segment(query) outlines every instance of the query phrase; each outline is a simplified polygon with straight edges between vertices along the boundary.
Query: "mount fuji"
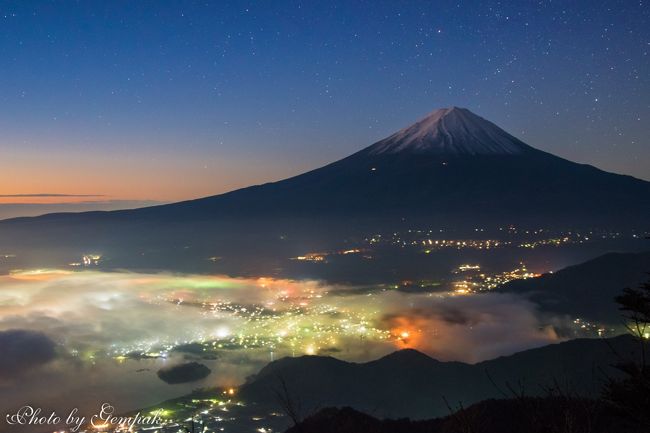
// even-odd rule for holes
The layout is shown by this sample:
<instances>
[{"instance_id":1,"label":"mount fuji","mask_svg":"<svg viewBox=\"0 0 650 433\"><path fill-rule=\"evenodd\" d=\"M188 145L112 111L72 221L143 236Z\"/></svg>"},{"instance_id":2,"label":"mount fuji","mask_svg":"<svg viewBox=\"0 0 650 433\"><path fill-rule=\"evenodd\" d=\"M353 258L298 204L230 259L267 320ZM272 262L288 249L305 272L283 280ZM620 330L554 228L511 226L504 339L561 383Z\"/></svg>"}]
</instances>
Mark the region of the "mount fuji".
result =
<instances>
[{"instance_id":1,"label":"mount fuji","mask_svg":"<svg viewBox=\"0 0 650 433\"><path fill-rule=\"evenodd\" d=\"M229 236L226 243L240 243L248 236L278 236L298 227L310 236L315 233L323 239L331 237L325 226L348 229L355 226L366 232L377 227L384 229L405 223L472 227L489 224L533 224L537 227L585 228L590 227L647 229L650 218L650 183L630 176L609 173L588 165L575 163L531 147L492 123L466 109L453 107L436 110L412 125L339 161L288 179L241 189L215 196L165 205L130 210L49 215L0 221L0 246L22 250L28 245L48 250L52 244L90 247L124 243L177 245L192 240L211 245L225 233Z\"/></svg>"},{"instance_id":2,"label":"mount fuji","mask_svg":"<svg viewBox=\"0 0 650 433\"><path fill-rule=\"evenodd\" d=\"M146 214L163 218L306 217L412 218L436 221L450 219L457 221L489 220L506 223L524 220L538 222L594 222L615 220L623 223L640 222L650 215L650 183L628 176L609 173L591 166L572 162L531 147L490 122L466 109L453 107L436 110L412 125L348 157L318 169L285 180L242 189L216 196L135 211L142 216Z\"/></svg>"},{"instance_id":3,"label":"mount fuji","mask_svg":"<svg viewBox=\"0 0 650 433\"><path fill-rule=\"evenodd\" d=\"M466 109L455 107L436 110L414 124L397 132L366 149L370 155L408 153L451 155L521 154L532 149L496 126Z\"/></svg>"}]
</instances>

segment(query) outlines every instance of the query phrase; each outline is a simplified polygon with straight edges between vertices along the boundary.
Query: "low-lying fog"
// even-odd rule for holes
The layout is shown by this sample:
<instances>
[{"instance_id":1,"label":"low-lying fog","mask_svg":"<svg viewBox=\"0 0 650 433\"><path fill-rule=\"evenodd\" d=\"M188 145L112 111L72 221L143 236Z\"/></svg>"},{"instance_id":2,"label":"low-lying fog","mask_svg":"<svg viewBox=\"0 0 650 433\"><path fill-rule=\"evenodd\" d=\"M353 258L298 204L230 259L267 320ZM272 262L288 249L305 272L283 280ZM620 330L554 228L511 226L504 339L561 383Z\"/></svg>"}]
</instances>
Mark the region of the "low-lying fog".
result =
<instances>
[{"instance_id":1,"label":"low-lying fog","mask_svg":"<svg viewBox=\"0 0 650 433\"><path fill-rule=\"evenodd\" d=\"M351 361L368 361L401 348L415 348L437 359L474 362L553 342L559 339L553 330L540 321L534 305L520 298L495 293L464 295L444 293L408 293L376 288L334 286L315 281L296 281L265 278L239 279L217 276L82 271L34 270L0 276L0 395L7 409L29 403L64 410L74 407L94 411L102 401L111 402L121 411L149 405L206 386L235 386L271 360L284 356L311 354L328 355ZM157 369L191 359L211 368L212 374L202 381L170 386L156 377Z\"/></svg>"}]
</instances>

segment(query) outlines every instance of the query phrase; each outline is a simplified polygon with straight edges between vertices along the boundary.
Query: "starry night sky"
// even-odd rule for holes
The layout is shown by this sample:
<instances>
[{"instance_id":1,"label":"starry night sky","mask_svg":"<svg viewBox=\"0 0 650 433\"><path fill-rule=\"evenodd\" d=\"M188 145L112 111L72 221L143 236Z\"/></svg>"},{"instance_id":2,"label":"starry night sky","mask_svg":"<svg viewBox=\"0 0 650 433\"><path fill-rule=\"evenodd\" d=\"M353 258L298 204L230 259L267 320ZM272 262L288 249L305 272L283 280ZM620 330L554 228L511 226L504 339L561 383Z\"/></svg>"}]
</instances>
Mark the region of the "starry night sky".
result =
<instances>
[{"instance_id":1,"label":"starry night sky","mask_svg":"<svg viewBox=\"0 0 650 433\"><path fill-rule=\"evenodd\" d=\"M0 202L61 201L61 197L12 197L16 194L49 194L97 195L109 199L170 201L214 194L247 185L287 177L344 157L407 125L436 108L455 105L468 108L536 147L576 161L650 180L650 5L637 1L346 1L314 2L56 1L0 1L0 196ZM90 199L86 197L66 197L70 201Z\"/></svg>"}]
</instances>

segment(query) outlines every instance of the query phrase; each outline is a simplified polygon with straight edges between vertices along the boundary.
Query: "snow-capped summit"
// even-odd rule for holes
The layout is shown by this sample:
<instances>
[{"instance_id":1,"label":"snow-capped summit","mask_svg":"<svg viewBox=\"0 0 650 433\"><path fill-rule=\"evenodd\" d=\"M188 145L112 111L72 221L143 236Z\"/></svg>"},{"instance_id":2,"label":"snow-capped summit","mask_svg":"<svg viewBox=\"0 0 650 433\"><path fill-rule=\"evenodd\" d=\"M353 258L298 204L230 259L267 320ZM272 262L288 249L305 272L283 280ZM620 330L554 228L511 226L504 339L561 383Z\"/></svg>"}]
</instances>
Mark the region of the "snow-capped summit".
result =
<instances>
[{"instance_id":1,"label":"snow-capped summit","mask_svg":"<svg viewBox=\"0 0 650 433\"><path fill-rule=\"evenodd\" d=\"M464 108L452 107L435 110L415 123L374 144L367 149L368 153L376 155L409 152L407 153L461 155L514 154L520 154L533 149L494 124Z\"/></svg>"}]
</instances>

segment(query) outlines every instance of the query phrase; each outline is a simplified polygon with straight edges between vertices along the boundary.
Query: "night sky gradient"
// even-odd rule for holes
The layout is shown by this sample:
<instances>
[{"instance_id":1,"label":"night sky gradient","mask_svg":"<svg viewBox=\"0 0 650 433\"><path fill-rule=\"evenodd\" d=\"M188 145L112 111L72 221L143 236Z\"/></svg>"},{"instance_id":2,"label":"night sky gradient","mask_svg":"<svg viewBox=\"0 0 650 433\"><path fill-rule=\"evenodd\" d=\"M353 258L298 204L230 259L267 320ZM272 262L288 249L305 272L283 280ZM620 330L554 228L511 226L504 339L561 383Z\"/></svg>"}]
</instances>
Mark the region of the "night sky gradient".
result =
<instances>
[{"instance_id":1,"label":"night sky gradient","mask_svg":"<svg viewBox=\"0 0 650 433\"><path fill-rule=\"evenodd\" d=\"M650 180L650 6L643 1L372 1L309 2L56 1L0 1L0 202L35 202L35 197L5 197L20 194L102 195L102 199L171 201L215 194L238 187L288 177L346 156L407 125L438 107L463 106L490 120L531 145L569 159Z\"/></svg>"}]
</instances>

